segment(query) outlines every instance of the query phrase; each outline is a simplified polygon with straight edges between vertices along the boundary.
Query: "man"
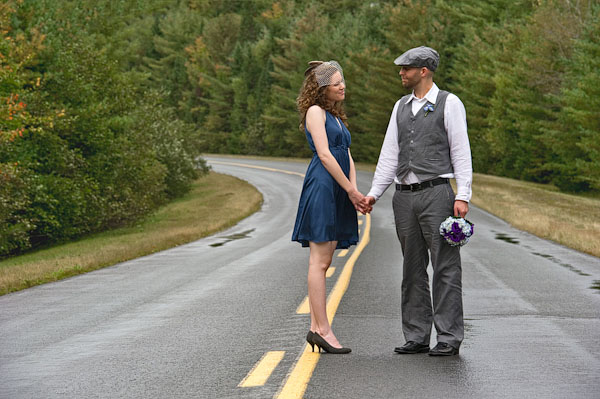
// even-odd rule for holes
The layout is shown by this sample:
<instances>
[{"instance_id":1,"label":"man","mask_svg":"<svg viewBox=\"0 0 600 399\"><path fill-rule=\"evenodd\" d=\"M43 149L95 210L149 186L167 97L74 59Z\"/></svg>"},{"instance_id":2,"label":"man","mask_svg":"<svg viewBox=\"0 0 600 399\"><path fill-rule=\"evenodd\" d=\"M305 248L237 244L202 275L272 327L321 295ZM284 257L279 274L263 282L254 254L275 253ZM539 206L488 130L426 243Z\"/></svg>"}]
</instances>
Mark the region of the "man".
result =
<instances>
[{"instance_id":1,"label":"man","mask_svg":"<svg viewBox=\"0 0 600 399\"><path fill-rule=\"evenodd\" d=\"M448 245L439 233L439 225L450 215L465 217L471 195L472 169L464 106L457 96L439 89L432 79L439 62L439 54L431 48L422 46L407 51L393 62L399 65L403 88L412 90L411 94L401 98L394 106L374 176L371 189L363 201L372 206L381 196L392 182L396 183L393 205L396 229L403 253L402 310L402 326L406 344L394 349L400 354L428 353L433 356L450 356L458 354L464 333L462 299L461 265L459 248ZM429 252L433 269L433 305L430 294L428 274ZM437 346L429 348L432 322L437 330ZM450 178L456 179L457 187L456 197L449 183Z\"/></svg>"}]
</instances>

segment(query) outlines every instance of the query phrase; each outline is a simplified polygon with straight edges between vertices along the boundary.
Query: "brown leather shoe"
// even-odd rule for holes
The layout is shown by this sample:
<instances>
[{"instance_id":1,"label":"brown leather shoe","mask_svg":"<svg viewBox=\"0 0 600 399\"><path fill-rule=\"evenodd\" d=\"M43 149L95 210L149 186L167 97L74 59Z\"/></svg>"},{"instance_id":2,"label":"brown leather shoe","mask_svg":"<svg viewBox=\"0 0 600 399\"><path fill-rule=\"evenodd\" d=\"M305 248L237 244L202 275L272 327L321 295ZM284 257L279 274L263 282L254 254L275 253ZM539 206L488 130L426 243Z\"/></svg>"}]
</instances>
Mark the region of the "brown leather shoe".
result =
<instances>
[{"instance_id":1,"label":"brown leather shoe","mask_svg":"<svg viewBox=\"0 0 600 399\"><path fill-rule=\"evenodd\" d=\"M394 352L395 352L399 354L412 354L429 352L429 346L425 344L421 344L414 341L407 341L403 346L394 348Z\"/></svg>"},{"instance_id":2,"label":"brown leather shoe","mask_svg":"<svg viewBox=\"0 0 600 399\"><path fill-rule=\"evenodd\" d=\"M429 351L429 355L432 356L449 356L458 355L459 353L459 349L455 348L448 344L443 342L440 342L433 348Z\"/></svg>"}]
</instances>

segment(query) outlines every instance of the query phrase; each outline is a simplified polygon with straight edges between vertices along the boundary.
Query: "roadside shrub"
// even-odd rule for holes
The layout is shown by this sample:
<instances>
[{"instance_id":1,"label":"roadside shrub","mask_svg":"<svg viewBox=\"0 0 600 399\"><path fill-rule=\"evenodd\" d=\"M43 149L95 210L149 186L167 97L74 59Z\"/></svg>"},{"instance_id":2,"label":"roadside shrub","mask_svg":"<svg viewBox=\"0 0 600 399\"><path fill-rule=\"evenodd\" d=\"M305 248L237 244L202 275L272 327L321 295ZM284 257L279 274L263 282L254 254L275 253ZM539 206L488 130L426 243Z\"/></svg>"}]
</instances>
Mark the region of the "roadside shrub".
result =
<instances>
[{"instance_id":1,"label":"roadside shrub","mask_svg":"<svg viewBox=\"0 0 600 399\"><path fill-rule=\"evenodd\" d=\"M4 163L0 165L0 227L0 255L7 254L30 248L29 236L30 232L34 227L26 214L30 201L27 192L28 187L27 180L15 165L12 165Z\"/></svg>"},{"instance_id":2,"label":"roadside shrub","mask_svg":"<svg viewBox=\"0 0 600 399\"><path fill-rule=\"evenodd\" d=\"M42 34L35 26L36 7L43 3L10 2L9 7L0 6L0 90L0 258L20 253L26 250L80 237L86 234L129 224L152 211L169 199L182 195L190 189L191 181L206 171L206 164L198 158L199 144L186 124L178 120L173 109L163 104L166 94L148 88L148 75L135 70L124 70L119 61L108 51L102 38L68 23L58 29L56 20L48 20L44 27L51 35Z\"/></svg>"}]
</instances>

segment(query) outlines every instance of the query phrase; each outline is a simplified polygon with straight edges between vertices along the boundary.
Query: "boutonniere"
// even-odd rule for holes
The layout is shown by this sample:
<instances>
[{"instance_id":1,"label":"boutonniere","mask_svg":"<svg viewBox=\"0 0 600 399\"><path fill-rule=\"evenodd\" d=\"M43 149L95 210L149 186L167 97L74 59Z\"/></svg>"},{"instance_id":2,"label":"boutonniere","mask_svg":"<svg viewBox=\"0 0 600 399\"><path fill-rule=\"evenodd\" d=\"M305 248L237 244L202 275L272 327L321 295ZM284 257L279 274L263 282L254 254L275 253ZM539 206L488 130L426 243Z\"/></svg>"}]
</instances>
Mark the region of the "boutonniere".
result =
<instances>
[{"instance_id":1,"label":"boutonniere","mask_svg":"<svg viewBox=\"0 0 600 399\"><path fill-rule=\"evenodd\" d=\"M425 115L426 117L429 112L433 112L434 110L433 104L432 104L429 103L424 106Z\"/></svg>"}]
</instances>

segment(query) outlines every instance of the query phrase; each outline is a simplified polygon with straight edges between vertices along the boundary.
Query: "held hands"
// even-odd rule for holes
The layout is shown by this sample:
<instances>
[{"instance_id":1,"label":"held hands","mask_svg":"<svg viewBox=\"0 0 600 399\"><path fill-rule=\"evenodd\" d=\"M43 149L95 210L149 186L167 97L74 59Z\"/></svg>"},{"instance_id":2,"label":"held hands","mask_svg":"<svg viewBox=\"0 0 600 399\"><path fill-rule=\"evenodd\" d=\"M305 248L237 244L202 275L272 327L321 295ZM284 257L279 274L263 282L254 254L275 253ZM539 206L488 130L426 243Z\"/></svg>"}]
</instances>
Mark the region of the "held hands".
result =
<instances>
[{"instance_id":1,"label":"held hands","mask_svg":"<svg viewBox=\"0 0 600 399\"><path fill-rule=\"evenodd\" d=\"M350 199L356 210L364 214L370 213L372 211L372 207L367 198L373 198L371 197L366 197L356 189L352 189L352 190L348 192L349 199Z\"/></svg>"},{"instance_id":2,"label":"held hands","mask_svg":"<svg viewBox=\"0 0 600 399\"><path fill-rule=\"evenodd\" d=\"M371 212L376 201L374 197L370 196L364 196L361 202L361 206L368 211L366 212L369 213Z\"/></svg>"},{"instance_id":3,"label":"held hands","mask_svg":"<svg viewBox=\"0 0 600 399\"><path fill-rule=\"evenodd\" d=\"M370 196L365 196L363 200L366 205L370 206L371 210L373 208L371 207L375 204L376 200L374 197Z\"/></svg>"}]
</instances>

